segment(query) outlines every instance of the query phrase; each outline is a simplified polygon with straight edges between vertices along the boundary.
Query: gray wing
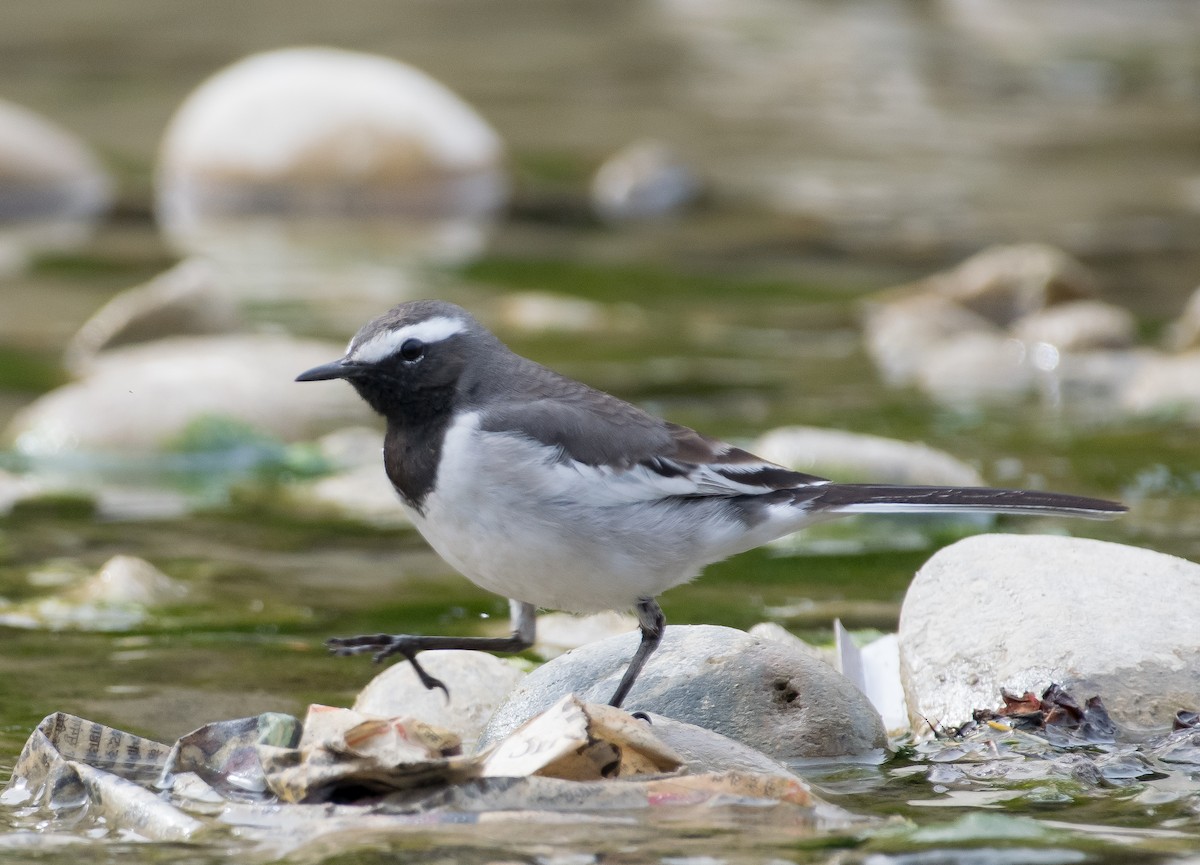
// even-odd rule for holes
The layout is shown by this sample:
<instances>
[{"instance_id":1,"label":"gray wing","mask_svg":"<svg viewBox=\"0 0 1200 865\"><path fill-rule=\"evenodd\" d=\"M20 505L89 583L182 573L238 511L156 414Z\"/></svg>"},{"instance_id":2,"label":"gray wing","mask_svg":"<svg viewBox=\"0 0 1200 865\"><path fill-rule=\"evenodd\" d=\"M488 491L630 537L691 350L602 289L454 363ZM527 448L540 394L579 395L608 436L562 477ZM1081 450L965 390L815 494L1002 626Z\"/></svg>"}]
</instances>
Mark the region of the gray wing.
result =
<instances>
[{"instance_id":1,"label":"gray wing","mask_svg":"<svg viewBox=\"0 0 1200 865\"><path fill-rule=\"evenodd\" d=\"M684 426L663 421L615 397L546 371L551 377L540 380L536 397L497 403L483 409L480 427L486 431L519 434L556 450L559 459L607 471L616 483L625 474L631 486L644 491L648 483L664 496L728 496L749 495L826 483L825 479L786 469L721 441L700 434Z\"/></svg>"}]
</instances>

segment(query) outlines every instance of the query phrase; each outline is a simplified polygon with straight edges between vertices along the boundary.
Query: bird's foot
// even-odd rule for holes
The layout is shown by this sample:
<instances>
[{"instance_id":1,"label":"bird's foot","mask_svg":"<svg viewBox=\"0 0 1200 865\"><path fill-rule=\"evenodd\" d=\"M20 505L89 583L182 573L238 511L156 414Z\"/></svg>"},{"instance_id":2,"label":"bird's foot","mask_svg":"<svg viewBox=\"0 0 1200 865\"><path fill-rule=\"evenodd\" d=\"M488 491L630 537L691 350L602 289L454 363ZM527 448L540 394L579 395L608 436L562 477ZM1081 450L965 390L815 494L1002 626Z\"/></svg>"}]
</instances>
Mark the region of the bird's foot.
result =
<instances>
[{"instance_id":1,"label":"bird's foot","mask_svg":"<svg viewBox=\"0 0 1200 865\"><path fill-rule=\"evenodd\" d=\"M420 681L428 690L441 689L449 700L449 691L444 682L429 674L417 660L416 656L423 648L420 644L421 638L411 635L396 635L376 634L342 638L328 638L325 644L332 654L340 656L347 656L371 653L373 662L377 664L389 657L399 655L407 660Z\"/></svg>"}]
</instances>

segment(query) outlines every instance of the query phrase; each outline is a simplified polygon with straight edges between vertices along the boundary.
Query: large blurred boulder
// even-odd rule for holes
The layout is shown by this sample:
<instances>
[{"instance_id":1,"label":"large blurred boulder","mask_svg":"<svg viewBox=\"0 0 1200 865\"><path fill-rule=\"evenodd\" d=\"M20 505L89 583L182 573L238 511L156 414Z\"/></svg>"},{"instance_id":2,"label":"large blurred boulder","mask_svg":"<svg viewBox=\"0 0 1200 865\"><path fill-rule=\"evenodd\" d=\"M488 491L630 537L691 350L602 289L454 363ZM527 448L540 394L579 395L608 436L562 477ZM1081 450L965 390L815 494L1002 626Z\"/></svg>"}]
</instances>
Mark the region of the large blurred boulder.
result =
<instances>
[{"instance_id":1,"label":"large blurred boulder","mask_svg":"<svg viewBox=\"0 0 1200 865\"><path fill-rule=\"evenodd\" d=\"M183 252L208 254L235 266L276 268L339 263L355 258L387 265L467 258L481 249L490 220L507 198L502 142L490 126L453 92L417 69L389 58L314 46L251 55L214 75L188 97L171 121L162 143L156 183L158 220L171 243Z\"/></svg>"},{"instance_id":2,"label":"large blurred boulder","mask_svg":"<svg viewBox=\"0 0 1200 865\"><path fill-rule=\"evenodd\" d=\"M0 273L22 267L38 251L70 248L86 240L97 216L110 206L113 193L113 183L89 149L75 136L48 120L18 105L0 99Z\"/></svg>"},{"instance_id":3,"label":"large blurred boulder","mask_svg":"<svg viewBox=\"0 0 1200 865\"><path fill-rule=\"evenodd\" d=\"M917 573L903 603L899 631L903 683L914 729L928 731L928 722L948 729L970 720L973 710L998 705L1001 689L1020 694L1030 690L1040 693L1053 682L1083 699L1099 694L1114 720L1135 733L1169 728L1177 710L1200 708L1200 565L1149 550L1088 539L1052 536L981 535L961 541L936 553Z\"/></svg>"},{"instance_id":4,"label":"large blurred boulder","mask_svg":"<svg viewBox=\"0 0 1200 865\"><path fill-rule=\"evenodd\" d=\"M951 455L922 444L839 430L800 426L779 427L764 434L750 447L754 453L766 459L799 471L843 481L864 481L900 484L930 484L952 486L983 486L985 480L975 468Z\"/></svg>"},{"instance_id":5,"label":"large blurred boulder","mask_svg":"<svg viewBox=\"0 0 1200 865\"><path fill-rule=\"evenodd\" d=\"M214 417L228 419L287 441L306 440L348 423L370 421L370 413L351 388L340 383L328 387L292 386L296 374L341 355L342 347L322 342L269 334L182 336L114 349L95 357L85 378L56 389L23 409L9 425L4 437L25 454L48 457L74 452L126 453L172 446L194 422Z\"/></svg>"}]
</instances>

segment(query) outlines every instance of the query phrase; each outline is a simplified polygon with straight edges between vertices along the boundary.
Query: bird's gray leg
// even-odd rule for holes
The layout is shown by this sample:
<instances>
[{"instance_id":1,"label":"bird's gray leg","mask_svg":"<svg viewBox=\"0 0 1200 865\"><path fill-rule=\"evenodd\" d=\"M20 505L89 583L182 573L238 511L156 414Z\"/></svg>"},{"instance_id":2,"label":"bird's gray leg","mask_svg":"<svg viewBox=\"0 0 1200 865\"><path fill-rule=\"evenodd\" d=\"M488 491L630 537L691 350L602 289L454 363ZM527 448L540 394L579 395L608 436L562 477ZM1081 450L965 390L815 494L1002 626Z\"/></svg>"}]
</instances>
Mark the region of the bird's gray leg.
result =
<instances>
[{"instance_id":1,"label":"bird's gray leg","mask_svg":"<svg viewBox=\"0 0 1200 865\"><path fill-rule=\"evenodd\" d=\"M646 662L661 642L666 623L664 614L655 600L651 598L642 598L634 608L638 619L641 638L638 647L609 703L612 707L620 707Z\"/></svg>"},{"instance_id":2,"label":"bird's gray leg","mask_svg":"<svg viewBox=\"0 0 1200 865\"><path fill-rule=\"evenodd\" d=\"M440 649L463 649L493 652L516 653L528 648L534 643L536 632L536 608L532 604L509 599L512 633L507 637L494 638L455 636L395 635L380 634L328 639L326 645L334 655L344 656L371 653L376 664L393 655L400 655L407 659L423 685L428 689L439 688L449 695L446 685L426 672L415 658L420 651Z\"/></svg>"}]
</instances>

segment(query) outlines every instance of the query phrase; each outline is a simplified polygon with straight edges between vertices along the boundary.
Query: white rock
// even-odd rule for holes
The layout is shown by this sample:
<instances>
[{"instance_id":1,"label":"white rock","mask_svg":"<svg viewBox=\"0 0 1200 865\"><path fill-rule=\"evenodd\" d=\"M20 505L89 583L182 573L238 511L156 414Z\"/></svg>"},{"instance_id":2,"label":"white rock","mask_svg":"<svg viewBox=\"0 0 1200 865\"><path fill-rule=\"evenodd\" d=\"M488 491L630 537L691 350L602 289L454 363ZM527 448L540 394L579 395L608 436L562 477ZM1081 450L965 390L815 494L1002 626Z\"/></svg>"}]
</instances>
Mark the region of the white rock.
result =
<instances>
[{"instance_id":1,"label":"white rock","mask_svg":"<svg viewBox=\"0 0 1200 865\"><path fill-rule=\"evenodd\" d=\"M1014 338L984 333L969 333L931 348L920 361L915 378L916 384L927 394L940 402L956 404L1020 398L1033 390L1037 381L1037 370L1032 361L1031 353L1024 344Z\"/></svg>"},{"instance_id":2,"label":"white rock","mask_svg":"<svg viewBox=\"0 0 1200 865\"><path fill-rule=\"evenodd\" d=\"M108 560L92 578L75 589L71 594L72 599L90 603L133 604L151 606L175 603L186 597L187 587L169 577L147 561L134 556L118 555Z\"/></svg>"},{"instance_id":3,"label":"white rock","mask_svg":"<svg viewBox=\"0 0 1200 865\"><path fill-rule=\"evenodd\" d=\"M929 352L935 350L948 340L956 339L970 333L999 334L999 329L981 316L964 308L952 299L922 290L914 294L902 291L897 295L889 294L866 303L864 319L864 340L867 351L885 379L891 384L907 384L912 383L923 360Z\"/></svg>"},{"instance_id":4,"label":"white rock","mask_svg":"<svg viewBox=\"0 0 1200 865\"><path fill-rule=\"evenodd\" d=\"M96 217L110 206L113 193L112 181L86 146L75 136L48 120L16 104L0 100L0 227L0 272L18 269L34 254L42 250L70 248L86 240Z\"/></svg>"},{"instance_id":5,"label":"white rock","mask_svg":"<svg viewBox=\"0 0 1200 865\"><path fill-rule=\"evenodd\" d=\"M999 706L1001 689L1022 693L1059 683L1081 700L1099 694L1115 721L1135 732L1168 729L1175 711L1200 705L1200 565L1144 549L1093 540L1055 536L980 535L961 541L936 553L918 572L904 600L899 629L902 677L914 729L928 732L927 721L948 728L969 721L973 709Z\"/></svg>"},{"instance_id":6,"label":"white rock","mask_svg":"<svg viewBox=\"0 0 1200 865\"><path fill-rule=\"evenodd\" d=\"M789 426L768 431L751 446L752 452L766 459L799 471L843 481L865 481L901 484L926 484L956 486L984 486L984 480L976 469L951 455L922 444L838 430L800 426Z\"/></svg>"},{"instance_id":7,"label":"white rock","mask_svg":"<svg viewBox=\"0 0 1200 865\"><path fill-rule=\"evenodd\" d=\"M48 457L75 452L130 452L169 446L193 421L213 417L229 418L288 441L307 439L347 423L369 421L371 412L345 383L302 384L292 381L301 371L340 356L344 348L321 342L266 334L201 337L178 337L115 349L98 356L86 378L51 391L18 413L6 431L6 438L26 455Z\"/></svg>"},{"instance_id":8,"label":"white rock","mask_svg":"<svg viewBox=\"0 0 1200 865\"><path fill-rule=\"evenodd\" d=\"M1125 384L1119 398L1121 409L1134 414L1176 414L1189 418L1200 418L1200 349L1177 355L1153 355L1146 358L1134 371Z\"/></svg>"},{"instance_id":9,"label":"white rock","mask_svg":"<svg viewBox=\"0 0 1200 865\"><path fill-rule=\"evenodd\" d=\"M225 261L327 261L349 256L392 262L412 259L461 259L480 250L490 218L508 197L501 141L491 127L452 91L418 70L391 58L313 46L252 55L215 74L187 98L171 121L162 144L157 177L158 218L169 240L182 251L209 253Z\"/></svg>"},{"instance_id":10,"label":"white rock","mask_svg":"<svg viewBox=\"0 0 1200 865\"><path fill-rule=\"evenodd\" d=\"M334 512L343 517L382 527L396 527L410 525L409 521L400 505L397 494L386 475L381 458L377 454L372 463L359 466L298 486L296 493L307 505L317 504Z\"/></svg>"},{"instance_id":11,"label":"white rock","mask_svg":"<svg viewBox=\"0 0 1200 865\"><path fill-rule=\"evenodd\" d=\"M119 293L89 318L71 340L65 353L66 366L77 375L82 374L91 360L102 350L125 344L143 342L172 335L224 333L239 329L240 321L236 305L213 264L205 259L194 258L183 261L147 282Z\"/></svg>"},{"instance_id":12,"label":"white rock","mask_svg":"<svg viewBox=\"0 0 1200 865\"><path fill-rule=\"evenodd\" d=\"M1030 345L1041 343L1053 346L1061 352L1076 352L1104 349L1126 348L1133 344L1136 334L1136 320L1129 310L1097 300L1081 300L1061 304L1033 312L1015 322L1011 329L1012 335Z\"/></svg>"},{"instance_id":13,"label":"white rock","mask_svg":"<svg viewBox=\"0 0 1200 865\"><path fill-rule=\"evenodd\" d=\"M558 612L544 613L538 616L536 642L533 650L544 659L549 659L589 643L634 630L638 627L637 618L631 615L614 611L605 611L588 615L576 615Z\"/></svg>"},{"instance_id":14,"label":"white rock","mask_svg":"<svg viewBox=\"0 0 1200 865\"><path fill-rule=\"evenodd\" d=\"M188 597L187 587L164 574L148 562L134 556L118 555L106 562L97 573L80 583L49 596L14 605L0 604L0 624L23 628L72 629L94 631L121 631L136 627L150 617L150 608L179 603ZM45 584L55 581L53 576L44 572L37 575L37 582Z\"/></svg>"},{"instance_id":15,"label":"white rock","mask_svg":"<svg viewBox=\"0 0 1200 865\"><path fill-rule=\"evenodd\" d=\"M398 662L387 668L368 683L355 700L353 711L380 717L406 716L415 718L456 733L463 739L463 753L472 753L475 742L494 711L522 679L523 673L514 665L489 653L457 650L441 650L420 653L419 661L429 674L445 683L449 692L449 698L439 689L429 690L423 686L407 662Z\"/></svg>"}]
</instances>

